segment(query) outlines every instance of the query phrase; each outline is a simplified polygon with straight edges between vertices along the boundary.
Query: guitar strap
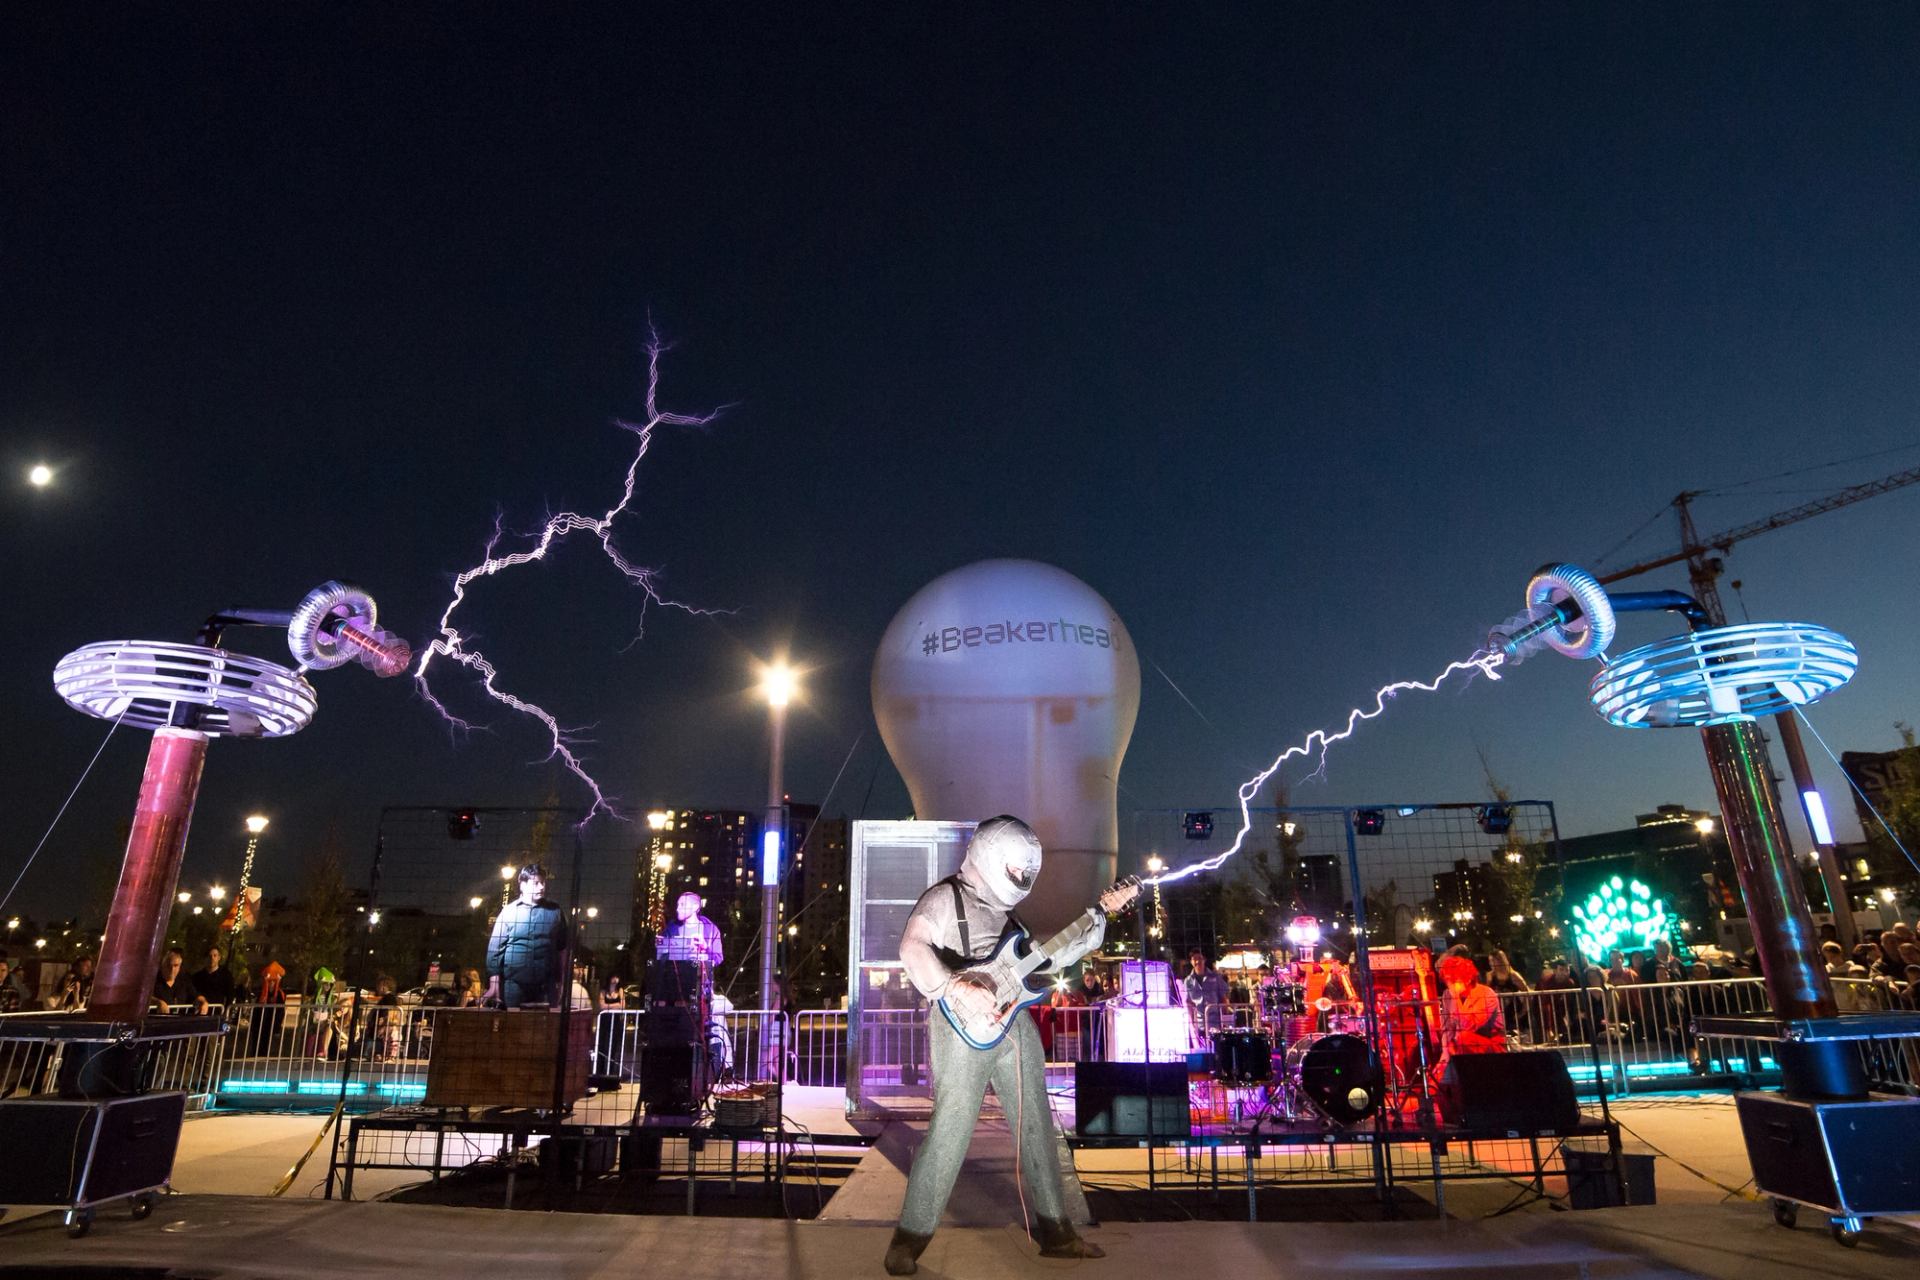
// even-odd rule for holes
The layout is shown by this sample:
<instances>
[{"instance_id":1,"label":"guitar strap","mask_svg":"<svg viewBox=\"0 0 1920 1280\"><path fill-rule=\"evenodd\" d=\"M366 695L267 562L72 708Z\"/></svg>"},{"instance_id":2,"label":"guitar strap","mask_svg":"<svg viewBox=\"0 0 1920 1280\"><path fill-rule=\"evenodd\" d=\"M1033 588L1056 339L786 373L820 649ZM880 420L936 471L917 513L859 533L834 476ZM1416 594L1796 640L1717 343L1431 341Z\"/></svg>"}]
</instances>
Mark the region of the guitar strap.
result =
<instances>
[{"instance_id":1,"label":"guitar strap","mask_svg":"<svg viewBox=\"0 0 1920 1280\"><path fill-rule=\"evenodd\" d=\"M957 876L946 878L945 882L951 891L954 904L961 947L961 955L968 959L972 958L970 934L961 887Z\"/></svg>"},{"instance_id":2,"label":"guitar strap","mask_svg":"<svg viewBox=\"0 0 1920 1280\"><path fill-rule=\"evenodd\" d=\"M939 883L946 883L952 894L960 943L960 955L964 960L972 961L971 936L959 876L949 876ZM1016 929L1030 933L1016 914L1010 911L1006 928L1001 936Z\"/></svg>"}]
</instances>

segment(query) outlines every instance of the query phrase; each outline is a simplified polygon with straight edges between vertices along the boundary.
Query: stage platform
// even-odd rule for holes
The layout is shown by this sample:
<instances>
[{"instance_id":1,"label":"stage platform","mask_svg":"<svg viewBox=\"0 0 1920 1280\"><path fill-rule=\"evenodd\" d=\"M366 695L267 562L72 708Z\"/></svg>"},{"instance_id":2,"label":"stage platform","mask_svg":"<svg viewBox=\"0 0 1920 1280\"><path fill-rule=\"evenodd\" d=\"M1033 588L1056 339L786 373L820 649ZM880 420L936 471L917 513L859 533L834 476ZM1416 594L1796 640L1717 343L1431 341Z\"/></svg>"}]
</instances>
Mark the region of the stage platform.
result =
<instances>
[{"instance_id":1,"label":"stage platform","mask_svg":"<svg viewBox=\"0 0 1920 1280\"><path fill-rule=\"evenodd\" d=\"M0 1275L16 1271L196 1277L330 1278L380 1275L558 1277L672 1276L676 1280L788 1277L809 1280L878 1276L889 1228L825 1222L500 1212L397 1204L275 1200L251 1197L180 1196L167 1199L146 1223L104 1215L88 1237L69 1241L54 1214L0 1226ZM1920 1267L1920 1236L1894 1225L1873 1225L1853 1251L1834 1245L1822 1228L1781 1229L1761 1205L1661 1206L1565 1214L1517 1214L1483 1220L1391 1223L1139 1223L1102 1226L1090 1234L1110 1255L1097 1263L1041 1262L1017 1225L943 1229L921 1262L927 1280L975 1280L1071 1273L1101 1280L1165 1280L1169 1276L1286 1276L1293 1280L1358 1280L1420 1276L1484 1280L1614 1280L1695 1277L1730 1280L1801 1280L1910 1274Z\"/></svg>"}]
</instances>

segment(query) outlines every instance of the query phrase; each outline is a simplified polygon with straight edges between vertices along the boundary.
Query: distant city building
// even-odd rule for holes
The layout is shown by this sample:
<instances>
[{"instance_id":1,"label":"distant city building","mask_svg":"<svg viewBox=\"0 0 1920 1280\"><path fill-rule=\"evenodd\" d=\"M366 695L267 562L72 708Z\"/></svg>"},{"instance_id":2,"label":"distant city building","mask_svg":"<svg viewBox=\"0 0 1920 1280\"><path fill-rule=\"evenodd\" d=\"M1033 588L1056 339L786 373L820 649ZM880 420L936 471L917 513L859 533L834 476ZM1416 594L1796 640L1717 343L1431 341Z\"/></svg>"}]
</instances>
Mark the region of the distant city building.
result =
<instances>
[{"instance_id":1,"label":"distant city building","mask_svg":"<svg viewBox=\"0 0 1920 1280\"><path fill-rule=\"evenodd\" d=\"M1864 831L1878 830L1878 823L1867 805L1884 814L1889 810L1894 793L1904 787L1920 785L1920 747L1904 747L1896 750L1883 752L1842 752L1840 759L1841 767L1857 791L1854 795L1855 808Z\"/></svg>"},{"instance_id":2,"label":"distant city building","mask_svg":"<svg viewBox=\"0 0 1920 1280\"><path fill-rule=\"evenodd\" d=\"M756 970L762 917L761 870L764 811L676 807L648 811L645 834L636 851L630 930L638 954L629 967L636 977L651 956L655 927L672 916L675 899L685 891L700 893L706 904L702 912L721 929L725 958L721 969L727 982L744 964L749 979ZM817 805L788 803L779 922L788 971L795 971L801 956L819 956L821 943L828 943L831 966L824 976L818 961L806 967L815 977L813 994L826 994L822 981L835 998L844 993L848 821L844 818L820 820ZM757 999L758 992L735 986L735 998ZM790 917L796 928L791 935L785 931Z\"/></svg>"},{"instance_id":3,"label":"distant city building","mask_svg":"<svg viewBox=\"0 0 1920 1280\"><path fill-rule=\"evenodd\" d=\"M786 916L794 929L788 938L786 968L792 989L789 994L804 1007L834 1007L846 993L849 904L847 885L850 843L850 821L845 817L817 819L814 806L793 806L794 810L811 810L808 821L795 832L796 864L787 881Z\"/></svg>"},{"instance_id":4,"label":"distant city building","mask_svg":"<svg viewBox=\"0 0 1920 1280\"><path fill-rule=\"evenodd\" d=\"M1443 925L1477 923L1480 929L1454 928L1455 933L1483 932L1489 923L1504 919L1510 910L1505 889L1490 862L1472 864L1464 859L1457 859L1450 870L1433 875L1433 897L1434 909Z\"/></svg>"},{"instance_id":5,"label":"distant city building","mask_svg":"<svg viewBox=\"0 0 1920 1280\"><path fill-rule=\"evenodd\" d=\"M1293 888L1302 913L1310 914L1323 921L1339 919L1351 914L1351 905L1345 894L1342 856L1329 854L1303 854L1293 857Z\"/></svg>"}]
</instances>

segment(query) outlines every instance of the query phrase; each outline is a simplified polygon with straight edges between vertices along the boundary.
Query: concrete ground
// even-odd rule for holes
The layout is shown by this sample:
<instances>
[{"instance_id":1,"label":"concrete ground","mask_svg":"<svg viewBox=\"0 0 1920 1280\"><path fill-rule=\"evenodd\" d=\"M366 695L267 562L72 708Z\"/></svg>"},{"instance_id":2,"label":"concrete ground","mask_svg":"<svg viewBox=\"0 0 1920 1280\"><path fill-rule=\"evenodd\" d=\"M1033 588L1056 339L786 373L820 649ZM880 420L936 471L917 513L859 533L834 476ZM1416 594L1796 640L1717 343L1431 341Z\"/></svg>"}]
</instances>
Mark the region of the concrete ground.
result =
<instances>
[{"instance_id":1,"label":"concrete ground","mask_svg":"<svg viewBox=\"0 0 1920 1280\"><path fill-rule=\"evenodd\" d=\"M0 1276L16 1271L98 1274L130 1268L184 1276L358 1276L414 1269L424 1274L595 1277L646 1273L688 1280L709 1276L878 1277L888 1218L897 1205L900 1159L887 1157L879 1179L840 1189L847 1199L818 1221L613 1214L531 1213L382 1202L378 1198L421 1179L412 1173L362 1173L354 1205L318 1200L327 1167L325 1140L282 1198L265 1195L319 1134L325 1116L227 1114L189 1120L175 1172L175 1191L147 1222L135 1223L118 1207L101 1209L92 1236L68 1241L57 1216L19 1207L0 1223ZM1094 1264L1035 1260L1009 1198L956 1196L955 1211L922 1263L927 1277L981 1277L1075 1271L1101 1278L1283 1274L1288 1276L1445 1275L1555 1277L1726 1276L1736 1280L1920 1273L1920 1233L1892 1220L1873 1223L1853 1251L1835 1245L1811 1213L1792 1232L1778 1227L1745 1188L1749 1175L1730 1098L1671 1096L1628 1100L1615 1107L1630 1149L1653 1153L1659 1203L1651 1207L1569 1213L1536 1203L1490 1218L1514 1199L1510 1183L1449 1184L1445 1218L1398 1222L1290 1221L1235 1222L1238 1205L1226 1203L1221 1220L1126 1222L1116 1212L1090 1233L1112 1256ZM1136 1152L1080 1152L1083 1175L1108 1184L1125 1177ZM1299 1217L1353 1217L1335 1205L1321 1214L1303 1191ZM978 1145L984 1155L994 1146L990 1119Z\"/></svg>"},{"instance_id":2,"label":"concrete ground","mask_svg":"<svg viewBox=\"0 0 1920 1280\"><path fill-rule=\"evenodd\" d=\"M43 1216L0 1230L0 1275L18 1271L192 1277L498 1276L526 1280L645 1276L692 1280L780 1277L819 1280L880 1276L888 1229L778 1220L516 1213L370 1202L352 1203L183 1196L170 1198L147 1223L105 1218L83 1240L68 1240L55 1218ZM1871 1230L1855 1250L1840 1249L1820 1229L1783 1230L1754 1206L1656 1206L1546 1216L1518 1214L1483 1221L1380 1224L1310 1223L1164 1223L1111 1225L1089 1232L1110 1256L1097 1262L1040 1261L1018 1228L948 1228L937 1235L920 1266L928 1280L1074 1275L1091 1280L1165 1280L1169 1277L1282 1276L1300 1280L1460 1276L1461 1280L1617 1280L1676 1277L1776 1280L1915 1274L1920 1267L1920 1238L1901 1229Z\"/></svg>"},{"instance_id":3,"label":"concrete ground","mask_svg":"<svg viewBox=\"0 0 1920 1280\"><path fill-rule=\"evenodd\" d=\"M1662 1204L1716 1204L1727 1198L1729 1189L1744 1186L1750 1176L1730 1095L1702 1094L1630 1098L1613 1103L1613 1115L1623 1126L1626 1149L1654 1152L1658 1201ZM325 1116L233 1113L189 1119L174 1172L174 1189L185 1194L265 1195L318 1134ZM830 1096L789 1102L787 1113L819 1133L851 1132L837 1112L832 1091L818 1091ZM416 1174L377 1172L360 1173L356 1189L361 1198L376 1198L391 1189L420 1180ZM318 1195L326 1172L327 1145L324 1141L286 1196ZM1097 1166L1103 1173L1114 1172L1120 1159L1138 1160L1131 1153L1081 1152L1082 1167ZM991 1114L983 1130L995 1123Z\"/></svg>"}]
</instances>

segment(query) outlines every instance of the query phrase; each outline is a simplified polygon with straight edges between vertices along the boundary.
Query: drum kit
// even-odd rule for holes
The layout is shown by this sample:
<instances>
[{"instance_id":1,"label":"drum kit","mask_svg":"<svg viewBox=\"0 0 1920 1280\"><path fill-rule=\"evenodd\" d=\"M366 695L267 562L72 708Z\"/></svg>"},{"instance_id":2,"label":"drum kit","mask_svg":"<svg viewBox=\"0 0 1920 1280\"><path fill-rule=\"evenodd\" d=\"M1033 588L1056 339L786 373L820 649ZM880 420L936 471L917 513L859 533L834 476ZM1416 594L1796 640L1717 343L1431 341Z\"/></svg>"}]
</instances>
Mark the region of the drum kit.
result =
<instances>
[{"instance_id":1,"label":"drum kit","mask_svg":"<svg viewBox=\"0 0 1920 1280\"><path fill-rule=\"evenodd\" d=\"M1339 985L1311 979L1326 977L1310 961L1279 965L1256 989L1258 1030L1220 1031L1212 1037L1214 1075L1223 1085L1261 1088L1265 1099L1252 1115L1255 1127L1264 1119L1307 1120L1338 1127L1364 1121L1380 1108L1385 1090L1380 1064L1368 1039L1364 1010L1342 969ZM1327 994L1328 987L1348 999L1336 999Z\"/></svg>"}]
</instances>

